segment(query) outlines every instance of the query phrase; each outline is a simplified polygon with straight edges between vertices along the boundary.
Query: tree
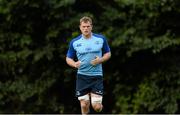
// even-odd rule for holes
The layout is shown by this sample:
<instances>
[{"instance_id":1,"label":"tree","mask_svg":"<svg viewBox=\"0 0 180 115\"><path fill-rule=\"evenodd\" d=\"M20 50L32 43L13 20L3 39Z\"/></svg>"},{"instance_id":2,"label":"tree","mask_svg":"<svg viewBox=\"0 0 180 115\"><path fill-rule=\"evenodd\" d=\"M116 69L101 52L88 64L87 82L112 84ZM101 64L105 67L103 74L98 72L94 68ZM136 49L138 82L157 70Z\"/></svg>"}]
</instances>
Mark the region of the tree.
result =
<instances>
[{"instance_id":1,"label":"tree","mask_svg":"<svg viewBox=\"0 0 180 115\"><path fill-rule=\"evenodd\" d=\"M111 48L112 54L111 60L104 64L105 73L104 76L105 91L104 100L104 113L179 113L179 101L180 97L179 92L180 81L179 76L179 46L180 42L179 37L180 30L179 15L180 12L179 7L180 2L177 0L164 0L160 1L152 0L148 1L144 0L113 0L109 1L97 0L99 1L91 0L42 0L38 1L32 0L16 0L10 1L0 0L0 71L0 109L0 113L80 113L79 103L75 97L74 85L76 70L69 67L65 62L66 53L69 41L80 33L78 28L79 22L79 18L85 15L92 16L94 24L94 32L98 32L102 33L106 36Z\"/></svg>"}]
</instances>

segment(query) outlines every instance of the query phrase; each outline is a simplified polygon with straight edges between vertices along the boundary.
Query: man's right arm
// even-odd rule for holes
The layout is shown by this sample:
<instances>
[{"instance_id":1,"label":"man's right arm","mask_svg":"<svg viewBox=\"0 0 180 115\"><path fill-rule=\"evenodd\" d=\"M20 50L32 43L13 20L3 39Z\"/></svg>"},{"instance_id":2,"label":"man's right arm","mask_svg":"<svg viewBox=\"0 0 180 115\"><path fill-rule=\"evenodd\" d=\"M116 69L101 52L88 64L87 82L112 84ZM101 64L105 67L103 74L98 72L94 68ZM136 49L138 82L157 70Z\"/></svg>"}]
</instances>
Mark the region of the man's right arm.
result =
<instances>
[{"instance_id":1,"label":"man's right arm","mask_svg":"<svg viewBox=\"0 0 180 115\"><path fill-rule=\"evenodd\" d=\"M76 62L72 59L68 57L66 57L66 63L70 66L75 68L79 68L81 62L79 61Z\"/></svg>"}]
</instances>

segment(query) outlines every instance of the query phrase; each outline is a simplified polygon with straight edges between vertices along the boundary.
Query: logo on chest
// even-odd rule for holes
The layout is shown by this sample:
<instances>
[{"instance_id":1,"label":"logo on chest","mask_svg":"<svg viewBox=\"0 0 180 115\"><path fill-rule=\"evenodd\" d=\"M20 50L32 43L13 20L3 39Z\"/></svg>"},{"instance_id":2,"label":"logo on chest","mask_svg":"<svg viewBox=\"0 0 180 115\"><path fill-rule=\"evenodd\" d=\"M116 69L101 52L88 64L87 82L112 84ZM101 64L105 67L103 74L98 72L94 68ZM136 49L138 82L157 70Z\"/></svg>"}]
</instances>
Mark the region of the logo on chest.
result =
<instances>
[{"instance_id":1,"label":"logo on chest","mask_svg":"<svg viewBox=\"0 0 180 115\"><path fill-rule=\"evenodd\" d=\"M80 43L75 46L77 47L81 47L82 45L82 43Z\"/></svg>"}]
</instances>

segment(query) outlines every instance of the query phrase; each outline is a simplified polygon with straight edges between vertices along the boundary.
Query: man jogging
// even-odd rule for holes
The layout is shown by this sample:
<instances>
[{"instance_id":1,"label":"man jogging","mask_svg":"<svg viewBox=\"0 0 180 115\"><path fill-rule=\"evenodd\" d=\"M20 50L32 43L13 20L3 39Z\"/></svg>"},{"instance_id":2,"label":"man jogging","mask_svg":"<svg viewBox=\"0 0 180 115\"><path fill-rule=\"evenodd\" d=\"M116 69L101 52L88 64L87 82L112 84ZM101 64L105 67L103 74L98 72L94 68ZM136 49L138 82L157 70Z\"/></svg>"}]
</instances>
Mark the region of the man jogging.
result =
<instances>
[{"instance_id":1,"label":"man jogging","mask_svg":"<svg viewBox=\"0 0 180 115\"><path fill-rule=\"evenodd\" d=\"M82 114L86 114L88 113L90 108L90 104L91 104L94 110L98 112L100 112L101 111L103 107L102 103L103 93L103 76L102 63L108 60L111 56L111 54L109 46L106 39L103 35L92 33L92 27L93 27L92 23L92 19L89 17L85 16L80 19L80 24L79 28L80 28L82 34L75 38L70 41L68 52L67 50L66 63L72 67L77 68L76 89L76 96L77 96L79 101L80 101L81 110ZM77 57L77 61L76 62L75 57Z\"/></svg>"}]
</instances>

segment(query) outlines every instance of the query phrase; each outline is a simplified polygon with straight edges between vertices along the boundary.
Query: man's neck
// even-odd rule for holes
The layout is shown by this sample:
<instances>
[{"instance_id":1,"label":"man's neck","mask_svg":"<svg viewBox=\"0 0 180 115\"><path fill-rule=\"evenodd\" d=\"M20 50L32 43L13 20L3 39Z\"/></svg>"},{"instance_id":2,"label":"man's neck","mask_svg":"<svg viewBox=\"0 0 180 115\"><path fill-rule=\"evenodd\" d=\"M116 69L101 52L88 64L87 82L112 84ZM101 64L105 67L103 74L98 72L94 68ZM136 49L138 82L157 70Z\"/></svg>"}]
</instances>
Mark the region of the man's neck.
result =
<instances>
[{"instance_id":1,"label":"man's neck","mask_svg":"<svg viewBox=\"0 0 180 115\"><path fill-rule=\"evenodd\" d=\"M90 39L92 34L92 33L87 35L83 35L84 38L86 39Z\"/></svg>"}]
</instances>

